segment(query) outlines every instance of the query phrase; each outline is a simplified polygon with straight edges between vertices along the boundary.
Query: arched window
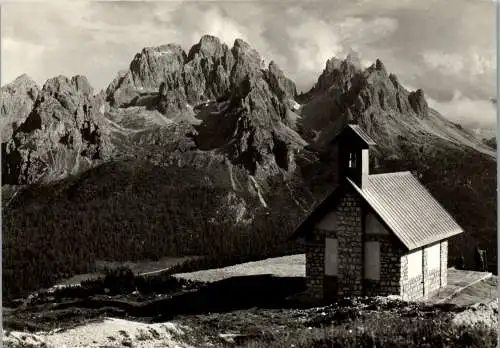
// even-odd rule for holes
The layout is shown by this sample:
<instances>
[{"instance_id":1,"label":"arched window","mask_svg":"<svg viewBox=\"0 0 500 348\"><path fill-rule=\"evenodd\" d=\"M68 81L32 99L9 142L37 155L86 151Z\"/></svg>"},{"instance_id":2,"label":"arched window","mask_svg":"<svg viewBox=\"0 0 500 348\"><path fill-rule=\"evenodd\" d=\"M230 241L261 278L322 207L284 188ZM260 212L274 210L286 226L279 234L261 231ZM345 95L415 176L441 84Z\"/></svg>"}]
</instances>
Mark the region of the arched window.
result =
<instances>
[{"instance_id":1,"label":"arched window","mask_svg":"<svg viewBox=\"0 0 500 348\"><path fill-rule=\"evenodd\" d=\"M356 154L352 152L349 155L349 168L355 168L356 166Z\"/></svg>"}]
</instances>

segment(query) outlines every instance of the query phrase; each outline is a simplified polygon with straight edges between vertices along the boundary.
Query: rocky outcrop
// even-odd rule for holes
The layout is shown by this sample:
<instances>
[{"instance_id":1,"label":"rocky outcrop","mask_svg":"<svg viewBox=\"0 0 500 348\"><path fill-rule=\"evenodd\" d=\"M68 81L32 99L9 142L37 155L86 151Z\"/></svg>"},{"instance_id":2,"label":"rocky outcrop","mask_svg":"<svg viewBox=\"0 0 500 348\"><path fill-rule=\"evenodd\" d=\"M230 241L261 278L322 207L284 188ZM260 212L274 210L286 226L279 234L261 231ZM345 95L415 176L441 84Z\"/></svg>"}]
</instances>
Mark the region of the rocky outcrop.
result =
<instances>
[{"instance_id":1,"label":"rocky outcrop","mask_svg":"<svg viewBox=\"0 0 500 348\"><path fill-rule=\"evenodd\" d=\"M43 178L53 179L88 168L101 161L107 159L111 147L102 118L104 103L102 95L94 96L92 88L84 76L75 76L70 79L63 75L47 80L36 100L33 108L26 119L16 130L12 136L2 147L3 175L3 184L28 184L36 182Z\"/></svg>"},{"instance_id":2,"label":"rocky outcrop","mask_svg":"<svg viewBox=\"0 0 500 348\"><path fill-rule=\"evenodd\" d=\"M25 121L32 109L35 101L40 93L40 89L34 80L23 74L10 83L1 88L0 113L0 126L2 130L1 136L2 142L7 141L12 135L15 130Z\"/></svg>"},{"instance_id":3,"label":"rocky outcrop","mask_svg":"<svg viewBox=\"0 0 500 348\"><path fill-rule=\"evenodd\" d=\"M188 114L191 106L202 124L197 126L196 142L200 149L222 151L233 163L242 165L252 173L270 171L265 176L294 170L292 148L304 146L304 142L297 133L290 128L287 116L289 100L296 98L296 85L286 77L274 61L266 67L259 53L243 40L236 39L231 49L214 36L206 35L185 54L179 46L172 44L151 48L145 48L135 56L128 71L120 75L107 89L107 99L116 107L143 105L147 94L156 101L148 103L170 119L179 119L178 115Z\"/></svg>"},{"instance_id":4,"label":"rocky outcrop","mask_svg":"<svg viewBox=\"0 0 500 348\"><path fill-rule=\"evenodd\" d=\"M203 123L195 128L198 132L196 139L198 146L202 149L217 149L224 152L234 164L242 165L252 174L260 178L276 175L281 172L292 173L295 168L294 152L306 144L298 134L285 124L284 120L287 112L287 105L271 89L263 74L248 74L233 91L229 100L218 103L215 107L216 111L201 112L199 117L203 117Z\"/></svg>"},{"instance_id":5,"label":"rocky outcrop","mask_svg":"<svg viewBox=\"0 0 500 348\"><path fill-rule=\"evenodd\" d=\"M136 113L137 121L132 121L133 115L127 116L128 123L141 124L141 113L158 111L174 123L187 122L196 125L196 132L191 135L200 149L221 152L234 164L243 166L253 175L262 178L283 173L291 174L295 168L294 152L306 143L292 128L290 120L290 103L296 96L296 86L273 61L266 67L259 53L243 40L236 39L231 49L214 36L206 35L186 53L179 45L173 44L145 48L135 55L127 71L120 72L105 91L96 96L88 81L82 76L76 76L71 79L61 76L48 80L39 94L28 117L3 148L5 155L4 178L11 183L32 183L44 178L60 177L89 167L111 156L112 141L127 151L135 147L131 138L127 140L127 135L111 115L123 113L111 111L108 121L103 112L111 105L113 110L129 110L127 114Z\"/></svg>"},{"instance_id":6,"label":"rocky outcrop","mask_svg":"<svg viewBox=\"0 0 500 348\"><path fill-rule=\"evenodd\" d=\"M265 73L266 79L271 89L277 94L280 99L290 98L292 99L296 98L297 94L296 86L294 82L285 76L283 72L274 61L271 61L266 72Z\"/></svg>"},{"instance_id":7,"label":"rocky outcrop","mask_svg":"<svg viewBox=\"0 0 500 348\"><path fill-rule=\"evenodd\" d=\"M333 58L328 60L324 70L315 86L307 93L299 97L300 102L307 104L302 109L302 133L306 138L319 144L325 144L335 137L341 129L343 124L350 122L358 123L375 138L380 138L390 142L387 147L394 147L395 139L404 133L421 131L421 126L418 120L423 120L429 118L429 109L422 91L409 92L400 84L396 76L388 73L382 61L377 59L375 63L363 70L356 55L352 54L344 60Z\"/></svg>"},{"instance_id":8,"label":"rocky outcrop","mask_svg":"<svg viewBox=\"0 0 500 348\"><path fill-rule=\"evenodd\" d=\"M417 115L423 118L425 118L428 114L428 109L429 109L426 99L425 101L424 93L422 89L415 90L417 91L412 92L408 95L408 99L413 110Z\"/></svg>"},{"instance_id":9,"label":"rocky outcrop","mask_svg":"<svg viewBox=\"0 0 500 348\"><path fill-rule=\"evenodd\" d=\"M231 49L214 36L205 35L186 54L179 45L174 44L145 48L134 57L127 72L121 72L108 87L106 92L107 98L113 106L120 107L135 105L142 95L149 94L155 94L163 83L165 87L162 94L163 104L162 109L165 114L174 113L186 109L186 103L193 106L208 100L227 99L234 89L238 87L247 76L251 78L259 78L264 75L274 93L278 94L280 98L286 96L293 98L296 93L295 83L288 79L274 62L270 63L267 70L259 53L243 40L236 39Z\"/></svg>"},{"instance_id":10,"label":"rocky outcrop","mask_svg":"<svg viewBox=\"0 0 500 348\"><path fill-rule=\"evenodd\" d=\"M497 147L497 142L495 137L493 137L489 139L483 139L483 142L488 146L494 149L498 148Z\"/></svg>"},{"instance_id":11,"label":"rocky outcrop","mask_svg":"<svg viewBox=\"0 0 500 348\"><path fill-rule=\"evenodd\" d=\"M174 44L145 48L134 57L127 72L119 74L113 82L107 87L107 99L115 106L126 106L133 105L141 95L157 92L161 83L165 83L166 88L164 96L165 104L165 113L174 112L185 109L187 104L195 105L203 100L215 98L227 92L230 88L229 76L234 63L234 58L232 53L226 45L221 43L217 38L208 35L203 37L197 45L193 46L187 55L180 46Z\"/></svg>"}]
</instances>

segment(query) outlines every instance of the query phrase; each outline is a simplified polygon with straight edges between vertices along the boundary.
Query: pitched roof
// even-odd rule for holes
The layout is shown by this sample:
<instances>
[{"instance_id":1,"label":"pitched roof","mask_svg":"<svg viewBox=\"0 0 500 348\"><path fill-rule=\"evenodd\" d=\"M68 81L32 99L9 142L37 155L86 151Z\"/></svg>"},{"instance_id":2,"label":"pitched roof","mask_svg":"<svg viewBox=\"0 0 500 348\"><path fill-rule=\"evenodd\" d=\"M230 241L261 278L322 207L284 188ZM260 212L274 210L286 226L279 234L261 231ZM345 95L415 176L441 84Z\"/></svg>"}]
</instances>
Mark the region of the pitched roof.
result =
<instances>
[{"instance_id":1,"label":"pitched roof","mask_svg":"<svg viewBox=\"0 0 500 348\"><path fill-rule=\"evenodd\" d=\"M351 186L367 203L388 229L392 231L405 246L410 250L448 238L464 232L458 224L417 179L409 172L396 172L368 176L367 185L362 189L349 179L345 178L346 182L340 185L321 203L313 211L300 225L289 239L309 238L315 224L328 212L333 209L344 192L346 187Z\"/></svg>"},{"instance_id":2,"label":"pitched roof","mask_svg":"<svg viewBox=\"0 0 500 348\"><path fill-rule=\"evenodd\" d=\"M351 124L347 125L347 127L354 131L361 139L365 144L369 146L372 145L376 145L375 141L358 125L356 124Z\"/></svg>"},{"instance_id":3,"label":"pitched roof","mask_svg":"<svg viewBox=\"0 0 500 348\"><path fill-rule=\"evenodd\" d=\"M366 187L360 188L348 178L347 180L372 208L380 218L396 235L407 248L411 250L461 233L462 229L457 223L417 179L409 171L383 174L369 175Z\"/></svg>"}]
</instances>

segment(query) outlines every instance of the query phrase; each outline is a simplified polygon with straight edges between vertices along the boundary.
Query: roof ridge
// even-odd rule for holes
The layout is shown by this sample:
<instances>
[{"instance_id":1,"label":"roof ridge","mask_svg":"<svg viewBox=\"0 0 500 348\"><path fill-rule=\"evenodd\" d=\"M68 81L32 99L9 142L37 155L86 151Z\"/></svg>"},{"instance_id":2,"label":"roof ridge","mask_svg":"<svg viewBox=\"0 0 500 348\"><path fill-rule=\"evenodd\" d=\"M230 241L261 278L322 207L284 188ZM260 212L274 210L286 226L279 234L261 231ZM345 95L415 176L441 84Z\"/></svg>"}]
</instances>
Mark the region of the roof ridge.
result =
<instances>
[{"instance_id":1,"label":"roof ridge","mask_svg":"<svg viewBox=\"0 0 500 348\"><path fill-rule=\"evenodd\" d=\"M349 124L348 123L347 128L350 128L353 132L357 134L357 136L361 138L362 141L366 143L366 145L370 146L371 145L376 145L376 143L368 134L364 129L357 124Z\"/></svg>"}]
</instances>

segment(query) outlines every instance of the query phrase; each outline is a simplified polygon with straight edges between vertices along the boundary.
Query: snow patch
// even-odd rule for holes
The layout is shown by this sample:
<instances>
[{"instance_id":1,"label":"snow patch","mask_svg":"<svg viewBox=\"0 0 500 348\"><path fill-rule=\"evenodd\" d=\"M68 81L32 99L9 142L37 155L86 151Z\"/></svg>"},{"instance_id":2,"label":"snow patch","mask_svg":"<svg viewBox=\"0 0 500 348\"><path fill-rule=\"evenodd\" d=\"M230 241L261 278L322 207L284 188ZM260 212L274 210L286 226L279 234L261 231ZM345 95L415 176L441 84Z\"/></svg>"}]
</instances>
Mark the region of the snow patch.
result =
<instances>
[{"instance_id":1,"label":"snow patch","mask_svg":"<svg viewBox=\"0 0 500 348\"><path fill-rule=\"evenodd\" d=\"M301 104L300 104L294 100L292 99L289 100L290 104L290 105L293 111L296 111L300 109L301 108Z\"/></svg>"},{"instance_id":2,"label":"snow patch","mask_svg":"<svg viewBox=\"0 0 500 348\"><path fill-rule=\"evenodd\" d=\"M263 207L267 208L268 206L261 192L260 186L259 185L253 176L249 176L250 179L252 184L253 184L254 188L257 192L259 199L260 203L264 206Z\"/></svg>"},{"instance_id":3,"label":"snow patch","mask_svg":"<svg viewBox=\"0 0 500 348\"><path fill-rule=\"evenodd\" d=\"M229 161L228 163L228 169L231 185L232 189L235 191L237 191L237 187L235 182L234 179L233 174L232 165Z\"/></svg>"}]
</instances>

